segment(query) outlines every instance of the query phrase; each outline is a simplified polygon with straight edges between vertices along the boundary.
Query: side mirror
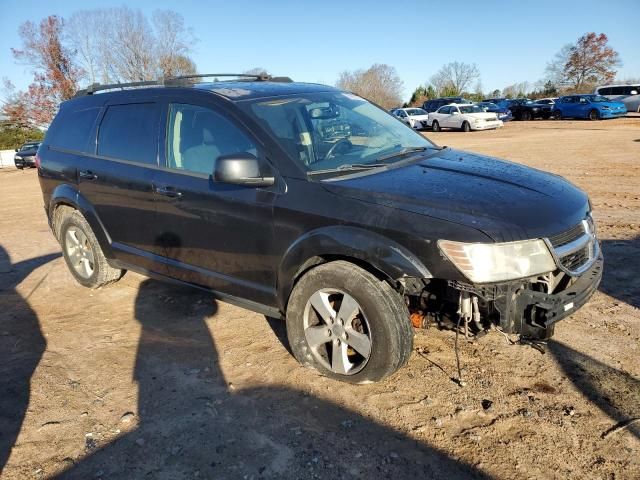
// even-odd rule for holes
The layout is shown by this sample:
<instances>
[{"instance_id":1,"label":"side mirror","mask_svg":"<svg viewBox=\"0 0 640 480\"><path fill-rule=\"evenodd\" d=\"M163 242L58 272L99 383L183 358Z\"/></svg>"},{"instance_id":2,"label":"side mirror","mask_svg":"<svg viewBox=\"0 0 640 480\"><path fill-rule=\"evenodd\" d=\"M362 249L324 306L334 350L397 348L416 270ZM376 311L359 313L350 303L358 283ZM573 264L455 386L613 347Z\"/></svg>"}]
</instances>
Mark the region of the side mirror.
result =
<instances>
[{"instance_id":1,"label":"side mirror","mask_svg":"<svg viewBox=\"0 0 640 480\"><path fill-rule=\"evenodd\" d=\"M18 152L20 150L17 148L16 147L15 152Z\"/></svg>"},{"instance_id":2,"label":"side mirror","mask_svg":"<svg viewBox=\"0 0 640 480\"><path fill-rule=\"evenodd\" d=\"M275 178L272 176L263 176L260 171L260 162L253 154L245 152L221 156L216 160L213 175L214 180L219 182L239 185L243 185L257 187L267 187L275 184Z\"/></svg>"},{"instance_id":3,"label":"side mirror","mask_svg":"<svg viewBox=\"0 0 640 480\"><path fill-rule=\"evenodd\" d=\"M452 111L451 113L454 115L458 115L461 113L458 111Z\"/></svg>"}]
</instances>

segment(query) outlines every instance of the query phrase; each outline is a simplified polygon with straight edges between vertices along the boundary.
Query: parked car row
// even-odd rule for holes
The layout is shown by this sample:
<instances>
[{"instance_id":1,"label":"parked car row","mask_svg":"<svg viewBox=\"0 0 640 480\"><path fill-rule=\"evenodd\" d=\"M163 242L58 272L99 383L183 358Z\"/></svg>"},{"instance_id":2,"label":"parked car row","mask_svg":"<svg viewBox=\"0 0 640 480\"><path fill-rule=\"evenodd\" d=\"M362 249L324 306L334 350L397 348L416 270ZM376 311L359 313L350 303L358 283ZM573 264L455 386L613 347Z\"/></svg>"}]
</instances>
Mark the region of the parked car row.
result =
<instances>
[{"instance_id":1,"label":"parked car row","mask_svg":"<svg viewBox=\"0 0 640 480\"><path fill-rule=\"evenodd\" d=\"M489 107L468 102L466 103L451 103L440 107L436 110L428 113L423 109L417 108L400 108L391 110L391 113L405 123L415 129L419 129L432 128L435 132L439 131L443 128L452 128L461 130L467 132L473 130L484 130L503 127L503 123L499 115L510 119L510 112L497 111L489 112Z\"/></svg>"}]
</instances>

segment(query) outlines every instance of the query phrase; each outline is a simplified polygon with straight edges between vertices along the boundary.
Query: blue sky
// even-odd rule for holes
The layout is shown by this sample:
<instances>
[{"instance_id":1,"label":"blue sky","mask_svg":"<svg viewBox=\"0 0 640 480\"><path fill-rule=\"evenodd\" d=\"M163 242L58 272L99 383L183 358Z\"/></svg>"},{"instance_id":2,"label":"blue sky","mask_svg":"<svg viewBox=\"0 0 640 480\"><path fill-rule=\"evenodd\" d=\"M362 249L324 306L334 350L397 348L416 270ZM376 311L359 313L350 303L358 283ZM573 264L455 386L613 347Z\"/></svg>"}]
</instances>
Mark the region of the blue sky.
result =
<instances>
[{"instance_id":1,"label":"blue sky","mask_svg":"<svg viewBox=\"0 0 640 480\"><path fill-rule=\"evenodd\" d=\"M394 0L390 1L332 0L309 1L261 0L228 1L210 0L130 0L125 4L149 14L156 8L168 8L180 12L199 40L192 55L200 72L239 72L255 67L263 67L275 74L290 76L295 80L333 84L341 71L365 68L374 63L386 63L395 67L403 80L407 98L417 85L422 84L445 63L458 60L479 65L484 92L522 81L536 82L543 74L546 63L563 46L589 31L604 32L609 36L611 45L620 53L624 65L620 70L620 77L640 77L640 31L636 20L640 14L638 0L522 1L458 1L440 2ZM19 88L26 88L32 77L28 68L14 63L9 47L19 47L18 25L27 19L37 21L52 13L68 18L75 10L122 5L119 1L71 0L0 0L0 77L7 77Z\"/></svg>"}]
</instances>

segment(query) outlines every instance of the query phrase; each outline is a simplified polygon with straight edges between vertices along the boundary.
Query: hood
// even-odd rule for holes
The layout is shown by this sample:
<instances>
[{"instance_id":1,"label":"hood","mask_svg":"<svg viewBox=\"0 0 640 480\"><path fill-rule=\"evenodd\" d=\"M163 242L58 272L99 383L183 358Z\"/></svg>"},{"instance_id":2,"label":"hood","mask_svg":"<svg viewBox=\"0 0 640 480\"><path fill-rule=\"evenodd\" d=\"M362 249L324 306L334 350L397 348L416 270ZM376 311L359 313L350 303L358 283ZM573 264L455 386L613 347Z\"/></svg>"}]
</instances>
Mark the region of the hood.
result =
<instances>
[{"instance_id":1,"label":"hood","mask_svg":"<svg viewBox=\"0 0 640 480\"><path fill-rule=\"evenodd\" d=\"M38 149L36 148L34 149L29 149L16 152L15 151L15 155L20 156L32 156L36 155Z\"/></svg>"},{"instance_id":2,"label":"hood","mask_svg":"<svg viewBox=\"0 0 640 480\"><path fill-rule=\"evenodd\" d=\"M585 193L561 177L517 164L493 158L451 149L444 149L434 156L420 160L405 166L363 175L354 175L323 184L333 193L367 202L374 203L475 228L488 235L496 241L507 241L546 237L565 231L580 222L589 210L588 198Z\"/></svg>"},{"instance_id":3,"label":"hood","mask_svg":"<svg viewBox=\"0 0 640 480\"><path fill-rule=\"evenodd\" d=\"M496 113L494 112L483 112L481 113L463 113L462 115L466 116L467 117L484 119L489 120L495 120L496 118Z\"/></svg>"},{"instance_id":4,"label":"hood","mask_svg":"<svg viewBox=\"0 0 640 480\"><path fill-rule=\"evenodd\" d=\"M597 106L606 106L612 109L617 109L626 108L625 104L623 102L615 101L609 101L607 102L594 102L593 104Z\"/></svg>"}]
</instances>

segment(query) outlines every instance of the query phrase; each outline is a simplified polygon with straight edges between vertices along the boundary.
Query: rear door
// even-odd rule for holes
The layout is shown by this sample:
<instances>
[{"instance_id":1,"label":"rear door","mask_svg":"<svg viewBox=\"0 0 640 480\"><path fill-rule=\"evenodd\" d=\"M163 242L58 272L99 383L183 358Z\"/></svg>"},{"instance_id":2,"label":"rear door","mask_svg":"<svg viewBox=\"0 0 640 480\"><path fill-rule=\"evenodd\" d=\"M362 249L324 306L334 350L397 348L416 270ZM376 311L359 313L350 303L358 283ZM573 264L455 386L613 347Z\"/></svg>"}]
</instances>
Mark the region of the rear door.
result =
<instances>
[{"instance_id":1,"label":"rear door","mask_svg":"<svg viewBox=\"0 0 640 480\"><path fill-rule=\"evenodd\" d=\"M95 154L85 159L78 170L80 192L91 204L108 235L117 258L153 271L164 272L153 260L155 212L152 181L158 165L159 104L155 101L113 103L106 105L99 123Z\"/></svg>"},{"instance_id":2,"label":"rear door","mask_svg":"<svg viewBox=\"0 0 640 480\"><path fill-rule=\"evenodd\" d=\"M220 292L275 306L276 257L273 253L273 204L280 191L285 191L282 183L266 188L225 184L213 180L214 165L218 156L244 152L250 152L266 163L266 153L262 145L234 118L213 103L196 104L189 98L175 97L162 108L166 113L166 139L163 143L163 168L154 179L158 219L156 227L156 253L164 258L171 276L192 283L206 286Z\"/></svg>"}]
</instances>

